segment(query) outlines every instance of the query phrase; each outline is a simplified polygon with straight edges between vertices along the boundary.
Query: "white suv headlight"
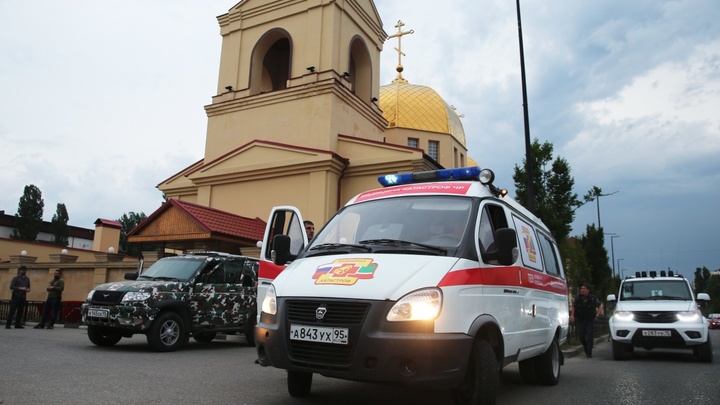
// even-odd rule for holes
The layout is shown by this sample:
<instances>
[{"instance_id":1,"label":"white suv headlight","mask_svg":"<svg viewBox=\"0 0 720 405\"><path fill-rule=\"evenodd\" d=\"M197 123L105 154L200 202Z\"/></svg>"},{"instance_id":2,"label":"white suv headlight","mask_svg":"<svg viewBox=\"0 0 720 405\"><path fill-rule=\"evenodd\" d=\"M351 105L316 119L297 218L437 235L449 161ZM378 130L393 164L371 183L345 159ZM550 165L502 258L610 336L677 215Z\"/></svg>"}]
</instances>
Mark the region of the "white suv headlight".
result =
<instances>
[{"instance_id":1,"label":"white suv headlight","mask_svg":"<svg viewBox=\"0 0 720 405\"><path fill-rule=\"evenodd\" d=\"M270 315L276 315L277 309L277 304L275 288L272 284L267 290L261 306L261 311Z\"/></svg>"},{"instance_id":2,"label":"white suv headlight","mask_svg":"<svg viewBox=\"0 0 720 405\"><path fill-rule=\"evenodd\" d=\"M696 322L700 319L702 315L700 311L696 310L697 311L688 311L678 312L677 315L679 321L684 322Z\"/></svg>"},{"instance_id":3,"label":"white suv headlight","mask_svg":"<svg viewBox=\"0 0 720 405\"><path fill-rule=\"evenodd\" d=\"M146 292L126 292L122 299L122 302L133 302L144 301L150 298L151 294L152 293Z\"/></svg>"},{"instance_id":4,"label":"white suv headlight","mask_svg":"<svg viewBox=\"0 0 720 405\"><path fill-rule=\"evenodd\" d=\"M616 311L613 315L616 319L618 321L624 322L633 320L634 315L633 317L633 312L629 311Z\"/></svg>"},{"instance_id":5,"label":"white suv headlight","mask_svg":"<svg viewBox=\"0 0 720 405\"><path fill-rule=\"evenodd\" d=\"M440 289L436 288L430 288L413 292L403 297L391 308L386 317L389 322L403 321L423 321L434 320L439 316L442 306L442 293Z\"/></svg>"}]
</instances>

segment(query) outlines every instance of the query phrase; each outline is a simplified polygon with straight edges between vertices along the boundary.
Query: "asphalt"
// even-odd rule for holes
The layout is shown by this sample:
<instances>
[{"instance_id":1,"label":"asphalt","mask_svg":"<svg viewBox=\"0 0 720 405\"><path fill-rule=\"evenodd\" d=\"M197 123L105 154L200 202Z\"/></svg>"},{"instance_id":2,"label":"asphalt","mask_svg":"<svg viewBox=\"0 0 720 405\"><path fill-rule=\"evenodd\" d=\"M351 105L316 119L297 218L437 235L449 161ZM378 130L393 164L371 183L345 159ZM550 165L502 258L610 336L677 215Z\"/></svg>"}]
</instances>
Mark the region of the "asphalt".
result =
<instances>
[{"instance_id":1,"label":"asphalt","mask_svg":"<svg viewBox=\"0 0 720 405\"><path fill-rule=\"evenodd\" d=\"M573 345L568 347L561 347L562 352L564 357L567 358L573 357L579 354L584 354L582 345L576 345L578 346ZM607 334L603 334L603 335L595 337L594 342L594 347L599 343L603 342L607 342L609 338Z\"/></svg>"}]
</instances>

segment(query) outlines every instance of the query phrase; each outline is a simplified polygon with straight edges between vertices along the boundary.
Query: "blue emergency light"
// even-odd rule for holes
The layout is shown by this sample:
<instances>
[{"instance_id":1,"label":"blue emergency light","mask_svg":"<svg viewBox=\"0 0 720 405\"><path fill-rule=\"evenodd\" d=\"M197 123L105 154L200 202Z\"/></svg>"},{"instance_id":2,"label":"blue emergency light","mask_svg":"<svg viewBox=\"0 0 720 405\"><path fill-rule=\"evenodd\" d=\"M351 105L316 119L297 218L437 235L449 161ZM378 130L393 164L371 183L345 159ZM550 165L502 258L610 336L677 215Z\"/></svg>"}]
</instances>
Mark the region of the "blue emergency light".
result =
<instances>
[{"instance_id":1,"label":"blue emergency light","mask_svg":"<svg viewBox=\"0 0 720 405\"><path fill-rule=\"evenodd\" d=\"M489 169L482 170L476 166L471 167L467 167L429 171L394 174L383 175L378 177L378 182L384 187L396 185L419 183L433 181L466 180L473 180L477 181L483 179L495 177Z\"/></svg>"}]
</instances>

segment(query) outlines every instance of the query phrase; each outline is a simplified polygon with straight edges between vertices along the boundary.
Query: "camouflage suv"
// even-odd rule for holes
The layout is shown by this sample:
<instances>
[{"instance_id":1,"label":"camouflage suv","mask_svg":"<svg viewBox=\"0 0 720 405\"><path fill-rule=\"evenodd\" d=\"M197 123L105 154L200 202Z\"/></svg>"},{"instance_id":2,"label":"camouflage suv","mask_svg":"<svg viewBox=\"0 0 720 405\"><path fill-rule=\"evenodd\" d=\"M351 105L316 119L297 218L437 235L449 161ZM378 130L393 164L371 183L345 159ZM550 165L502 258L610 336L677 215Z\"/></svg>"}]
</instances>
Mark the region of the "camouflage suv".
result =
<instances>
[{"instance_id":1,"label":"camouflage suv","mask_svg":"<svg viewBox=\"0 0 720 405\"><path fill-rule=\"evenodd\" d=\"M256 322L256 284L258 263L257 259L215 252L202 252L160 259L140 275L133 273L126 274L125 278L133 281L118 282L103 284L90 291L81 311L84 324L88 325L88 336L91 342L99 346L111 346L120 341L122 337L130 337L135 334L145 334L151 347L157 351L173 351L178 349L192 337L199 342L210 342L219 331L228 334L243 333L249 345L254 346L253 330Z\"/></svg>"}]
</instances>

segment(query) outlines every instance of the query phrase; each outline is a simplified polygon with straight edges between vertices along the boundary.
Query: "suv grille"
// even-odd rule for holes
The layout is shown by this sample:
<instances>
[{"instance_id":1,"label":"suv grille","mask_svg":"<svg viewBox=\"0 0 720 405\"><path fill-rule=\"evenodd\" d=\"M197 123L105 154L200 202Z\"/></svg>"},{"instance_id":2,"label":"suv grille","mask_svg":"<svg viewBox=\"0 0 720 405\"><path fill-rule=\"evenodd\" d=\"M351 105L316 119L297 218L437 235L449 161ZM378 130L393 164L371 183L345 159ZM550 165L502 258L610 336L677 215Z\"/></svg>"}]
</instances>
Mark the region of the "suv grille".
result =
<instances>
[{"instance_id":1,"label":"suv grille","mask_svg":"<svg viewBox=\"0 0 720 405\"><path fill-rule=\"evenodd\" d=\"M90 301L91 304L104 305L112 305L120 303L125 293L124 291L95 291Z\"/></svg>"},{"instance_id":2,"label":"suv grille","mask_svg":"<svg viewBox=\"0 0 720 405\"><path fill-rule=\"evenodd\" d=\"M633 311L634 316L634 320L639 323L672 323L678 321L677 312L673 311Z\"/></svg>"},{"instance_id":3,"label":"suv grille","mask_svg":"<svg viewBox=\"0 0 720 405\"><path fill-rule=\"evenodd\" d=\"M370 307L370 303L354 301L321 301L310 300L306 301L287 301L286 324L297 323L326 327L345 327L349 329L349 344L345 345L301 341L288 339L290 356L294 363L318 370L327 369L341 369L350 364L356 343L359 338L361 329ZM328 310L322 320L317 320L316 311L321 306ZM289 325L286 332L289 333Z\"/></svg>"}]
</instances>

